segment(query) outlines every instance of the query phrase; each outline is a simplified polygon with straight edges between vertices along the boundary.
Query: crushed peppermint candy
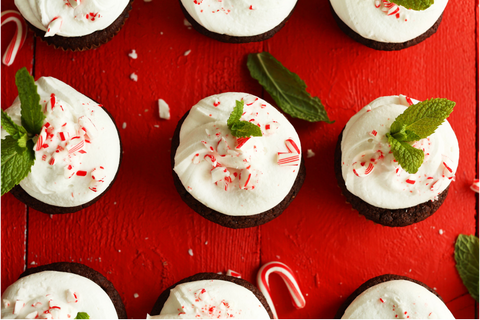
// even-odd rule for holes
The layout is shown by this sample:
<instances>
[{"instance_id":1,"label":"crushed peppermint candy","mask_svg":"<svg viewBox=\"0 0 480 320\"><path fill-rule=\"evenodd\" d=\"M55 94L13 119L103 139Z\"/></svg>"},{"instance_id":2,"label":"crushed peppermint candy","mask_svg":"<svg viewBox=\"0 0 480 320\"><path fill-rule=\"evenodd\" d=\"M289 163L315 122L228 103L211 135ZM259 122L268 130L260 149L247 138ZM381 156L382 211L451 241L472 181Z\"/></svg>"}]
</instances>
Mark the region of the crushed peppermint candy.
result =
<instances>
[{"instance_id":1,"label":"crushed peppermint candy","mask_svg":"<svg viewBox=\"0 0 480 320\"><path fill-rule=\"evenodd\" d=\"M138 56L135 49L132 49L132 53L131 51L128 55L131 59L137 59L138 57Z\"/></svg>"},{"instance_id":2,"label":"crushed peppermint candy","mask_svg":"<svg viewBox=\"0 0 480 320\"><path fill-rule=\"evenodd\" d=\"M133 81L137 82L138 80L138 75L136 73L132 73L131 75L130 73L130 79Z\"/></svg>"},{"instance_id":3,"label":"crushed peppermint candy","mask_svg":"<svg viewBox=\"0 0 480 320\"><path fill-rule=\"evenodd\" d=\"M138 298L139 296L139 294L137 293L135 293L133 294L134 298Z\"/></svg>"},{"instance_id":4,"label":"crushed peppermint candy","mask_svg":"<svg viewBox=\"0 0 480 320\"><path fill-rule=\"evenodd\" d=\"M189 50L188 50L184 52L184 56L188 56L191 52L190 48Z\"/></svg>"},{"instance_id":5,"label":"crushed peppermint candy","mask_svg":"<svg viewBox=\"0 0 480 320\"><path fill-rule=\"evenodd\" d=\"M237 278L241 278L241 274L235 271L228 269L226 273L227 276L231 276Z\"/></svg>"},{"instance_id":6,"label":"crushed peppermint candy","mask_svg":"<svg viewBox=\"0 0 480 320\"><path fill-rule=\"evenodd\" d=\"M159 117L162 119L170 120L170 109L168 105L163 99L159 99L158 102Z\"/></svg>"},{"instance_id":7,"label":"crushed peppermint candy","mask_svg":"<svg viewBox=\"0 0 480 320\"><path fill-rule=\"evenodd\" d=\"M192 256L193 256L193 250L191 249L189 249L188 252L189 255Z\"/></svg>"},{"instance_id":8,"label":"crushed peppermint candy","mask_svg":"<svg viewBox=\"0 0 480 320\"><path fill-rule=\"evenodd\" d=\"M307 158L311 158L315 156L315 153L310 149L308 149L307 152Z\"/></svg>"},{"instance_id":9,"label":"crushed peppermint candy","mask_svg":"<svg viewBox=\"0 0 480 320\"><path fill-rule=\"evenodd\" d=\"M479 193L479 179L474 179L474 180L471 186L470 185L471 190L477 193Z\"/></svg>"}]
</instances>

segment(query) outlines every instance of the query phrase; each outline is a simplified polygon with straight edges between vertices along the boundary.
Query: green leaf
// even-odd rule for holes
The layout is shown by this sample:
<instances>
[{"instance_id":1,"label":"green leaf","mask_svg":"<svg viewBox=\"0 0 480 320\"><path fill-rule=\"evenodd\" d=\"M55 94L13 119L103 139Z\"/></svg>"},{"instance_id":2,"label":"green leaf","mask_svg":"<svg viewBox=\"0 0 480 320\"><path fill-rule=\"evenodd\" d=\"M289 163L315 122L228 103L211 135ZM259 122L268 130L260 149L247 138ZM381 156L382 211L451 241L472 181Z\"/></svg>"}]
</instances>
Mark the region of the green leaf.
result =
<instances>
[{"instance_id":1,"label":"green leaf","mask_svg":"<svg viewBox=\"0 0 480 320\"><path fill-rule=\"evenodd\" d=\"M236 123L235 123L231 129L232 134L236 137L241 138L245 138L253 136L262 136L262 133L260 128L256 125L250 122L246 121L240 121Z\"/></svg>"},{"instance_id":2,"label":"green leaf","mask_svg":"<svg viewBox=\"0 0 480 320\"><path fill-rule=\"evenodd\" d=\"M9 115L2 110L1 113L1 124L3 129L8 133L13 136L20 134L20 136L27 133L27 131L23 127L18 125L11 119Z\"/></svg>"},{"instance_id":3,"label":"green leaf","mask_svg":"<svg viewBox=\"0 0 480 320\"><path fill-rule=\"evenodd\" d=\"M236 105L234 108L234 109L230 115L229 119L227 121L227 126L228 126L230 130L233 125L235 123L239 121L243 113L244 102L243 100L241 101L236 100Z\"/></svg>"},{"instance_id":4,"label":"green leaf","mask_svg":"<svg viewBox=\"0 0 480 320\"><path fill-rule=\"evenodd\" d=\"M455 245L455 255L456 267L464 284L467 288L471 296L478 302L479 300L479 241L478 237L471 235L469 236L460 234L457 239Z\"/></svg>"},{"instance_id":5,"label":"green leaf","mask_svg":"<svg viewBox=\"0 0 480 320\"><path fill-rule=\"evenodd\" d=\"M45 116L42 111L41 105L39 104L40 100L40 96L37 92L37 87L33 78L28 72L25 67L17 71L15 79L16 85L18 90L21 103L21 110L22 124L25 128L27 132L33 135L39 134L41 130Z\"/></svg>"},{"instance_id":6,"label":"green leaf","mask_svg":"<svg viewBox=\"0 0 480 320\"><path fill-rule=\"evenodd\" d=\"M35 154L33 150L33 141L29 140L26 143L26 148L22 153L17 152L19 145L18 141L11 136L7 136L5 139L1 140L1 194L2 196L23 180L30 172L35 159Z\"/></svg>"},{"instance_id":7,"label":"green leaf","mask_svg":"<svg viewBox=\"0 0 480 320\"><path fill-rule=\"evenodd\" d=\"M78 312L75 318L73 319L90 319L90 317L87 313L83 312Z\"/></svg>"},{"instance_id":8,"label":"green leaf","mask_svg":"<svg viewBox=\"0 0 480 320\"><path fill-rule=\"evenodd\" d=\"M391 147L394 157L402 168L409 173L412 174L416 173L422 164L424 159L424 155L423 151L415 148L405 142L401 142L397 140L391 135L387 132L388 141Z\"/></svg>"},{"instance_id":9,"label":"green leaf","mask_svg":"<svg viewBox=\"0 0 480 320\"><path fill-rule=\"evenodd\" d=\"M409 107L400 115L394 121L390 129L390 134L396 139L401 142L417 141L426 138L435 132L435 131L444 121L450 115L456 103L446 99L437 98L424 101Z\"/></svg>"},{"instance_id":10,"label":"green leaf","mask_svg":"<svg viewBox=\"0 0 480 320\"><path fill-rule=\"evenodd\" d=\"M235 108L230 115L228 120L227 125L231 132L233 136L240 138L244 138L254 136L262 136L261 129L256 125L250 122L246 121L239 121L243 113L244 101L238 101L237 99Z\"/></svg>"},{"instance_id":11,"label":"green leaf","mask_svg":"<svg viewBox=\"0 0 480 320\"><path fill-rule=\"evenodd\" d=\"M390 0L390 2L392 2L398 5L400 5L408 9L418 10L416 11L424 10L428 8L433 4L434 4L434 0Z\"/></svg>"},{"instance_id":12,"label":"green leaf","mask_svg":"<svg viewBox=\"0 0 480 320\"><path fill-rule=\"evenodd\" d=\"M334 123L330 121L323 105L318 97L312 97L306 90L307 87L304 81L296 74L291 72L270 54L266 52L249 54L247 64L249 70L252 77L256 79L271 96L282 110L291 116L312 122L323 121L329 123Z\"/></svg>"}]
</instances>

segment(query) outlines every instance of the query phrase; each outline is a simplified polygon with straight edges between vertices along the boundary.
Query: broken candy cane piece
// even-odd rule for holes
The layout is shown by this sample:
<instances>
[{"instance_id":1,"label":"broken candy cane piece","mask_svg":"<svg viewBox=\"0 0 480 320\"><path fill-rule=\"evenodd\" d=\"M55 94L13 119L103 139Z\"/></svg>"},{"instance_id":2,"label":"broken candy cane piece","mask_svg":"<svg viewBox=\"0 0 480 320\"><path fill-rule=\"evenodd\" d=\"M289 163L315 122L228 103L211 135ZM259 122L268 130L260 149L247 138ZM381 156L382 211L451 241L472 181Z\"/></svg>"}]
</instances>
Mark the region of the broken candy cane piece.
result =
<instances>
[{"instance_id":1,"label":"broken candy cane piece","mask_svg":"<svg viewBox=\"0 0 480 320\"><path fill-rule=\"evenodd\" d=\"M170 120L170 110L168 104L162 99L160 99L158 100L159 116L162 119Z\"/></svg>"},{"instance_id":2,"label":"broken candy cane piece","mask_svg":"<svg viewBox=\"0 0 480 320\"><path fill-rule=\"evenodd\" d=\"M14 307L13 314L19 314L21 309L25 306L25 302L21 300L17 300L15 303Z\"/></svg>"},{"instance_id":3,"label":"broken candy cane piece","mask_svg":"<svg viewBox=\"0 0 480 320\"><path fill-rule=\"evenodd\" d=\"M86 133L89 139L92 140L97 136L98 132L97 128L91 120L91 119L85 116L81 116L78 120L79 125L80 125L82 130Z\"/></svg>"},{"instance_id":4,"label":"broken candy cane piece","mask_svg":"<svg viewBox=\"0 0 480 320\"><path fill-rule=\"evenodd\" d=\"M277 155L277 164L281 166L298 166L300 163L300 150L296 144L292 139L287 139L286 141L285 139L285 144L289 152L278 152Z\"/></svg>"},{"instance_id":5,"label":"broken candy cane piece","mask_svg":"<svg viewBox=\"0 0 480 320\"><path fill-rule=\"evenodd\" d=\"M401 104L408 107L409 106L413 105L413 102L410 97L408 97L404 95L400 94L399 97Z\"/></svg>"},{"instance_id":6,"label":"broken candy cane piece","mask_svg":"<svg viewBox=\"0 0 480 320\"><path fill-rule=\"evenodd\" d=\"M217 145L217 153L222 156L226 155L228 151L230 148L227 142L223 136L219 141Z\"/></svg>"},{"instance_id":7,"label":"broken candy cane piece","mask_svg":"<svg viewBox=\"0 0 480 320\"><path fill-rule=\"evenodd\" d=\"M250 138L237 138L237 144L235 148L236 149L240 149L248 142Z\"/></svg>"},{"instance_id":8,"label":"broken candy cane piece","mask_svg":"<svg viewBox=\"0 0 480 320\"><path fill-rule=\"evenodd\" d=\"M64 176L66 179L70 179L75 173L73 165L69 165L71 164L64 166Z\"/></svg>"},{"instance_id":9,"label":"broken candy cane piece","mask_svg":"<svg viewBox=\"0 0 480 320\"><path fill-rule=\"evenodd\" d=\"M265 132L268 136L269 135L273 133L278 130L280 126L278 122L274 121L270 122L268 122L265 126Z\"/></svg>"},{"instance_id":10,"label":"broken candy cane piece","mask_svg":"<svg viewBox=\"0 0 480 320\"><path fill-rule=\"evenodd\" d=\"M235 277L237 278L241 278L241 274L235 271L228 269L226 275L229 276Z\"/></svg>"},{"instance_id":11,"label":"broken candy cane piece","mask_svg":"<svg viewBox=\"0 0 480 320\"><path fill-rule=\"evenodd\" d=\"M47 31L44 36L44 37L48 37L56 35L60 30L63 21L62 17L58 16L59 17L56 17L51 21L47 27Z\"/></svg>"},{"instance_id":12,"label":"broken candy cane piece","mask_svg":"<svg viewBox=\"0 0 480 320\"><path fill-rule=\"evenodd\" d=\"M1 13L1 24L2 26L7 23L13 21L16 25L16 30L14 36L7 47L2 59L3 64L9 66L13 63L16 56L18 52L24 44L26 37L28 29L25 21L19 12L12 10L6 10Z\"/></svg>"},{"instance_id":13,"label":"broken candy cane piece","mask_svg":"<svg viewBox=\"0 0 480 320\"><path fill-rule=\"evenodd\" d=\"M375 166L373 162L367 161L362 162L358 161L354 163L353 164L353 171L355 175L359 177L363 177L367 176L374 171Z\"/></svg>"},{"instance_id":14,"label":"broken candy cane piece","mask_svg":"<svg viewBox=\"0 0 480 320\"><path fill-rule=\"evenodd\" d=\"M223 167L217 167L211 170L211 175L212 183L214 183L222 181L229 177L230 177L230 173L227 168Z\"/></svg>"},{"instance_id":15,"label":"broken candy cane piece","mask_svg":"<svg viewBox=\"0 0 480 320\"><path fill-rule=\"evenodd\" d=\"M66 299L67 303L77 303L78 301L78 293L77 293L70 289L69 289L67 290L66 291Z\"/></svg>"},{"instance_id":16,"label":"broken candy cane piece","mask_svg":"<svg viewBox=\"0 0 480 320\"><path fill-rule=\"evenodd\" d=\"M67 146L67 149L70 155L81 150L83 150L84 145L85 143L83 139L79 136L74 136L76 137L72 137L72 138Z\"/></svg>"},{"instance_id":17,"label":"broken candy cane piece","mask_svg":"<svg viewBox=\"0 0 480 320\"><path fill-rule=\"evenodd\" d=\"M240 174L239 181L239 188L242 189L246 190L252 187L253 185L253 174L250 170L246 169L243 169Z\"/></svg>"},{"instance_id":18,"label":"broken candy cane piece","mask_svg":"<svg viewBox=\"0 0 480 320\"><path fill-rule=\"evenodd\" d=\"M306 303L297 281L296 280L291 269L286 265L280 262L273 261L275 262L270 262L262 266L259 270L257 276L257 284L260 290L265 297L271 309L275 319L279 319L277 315L271 296L269 284L269 277L271 273L275 273L279 274L286 284L293 301L294 306L299 309L304 308Z\"/></svg>"},{"instance_id":19,"label":"broken candy cane piece","mask_svg":"<svg viewBox=\"0 0 480 320\"><path fill-rule=\"evenodd\" d=\"M100 166L95 168L94 168L91 173L92 179L103 182L106 176L106 173L104 167Z\"/></svg>"}]
</instances>

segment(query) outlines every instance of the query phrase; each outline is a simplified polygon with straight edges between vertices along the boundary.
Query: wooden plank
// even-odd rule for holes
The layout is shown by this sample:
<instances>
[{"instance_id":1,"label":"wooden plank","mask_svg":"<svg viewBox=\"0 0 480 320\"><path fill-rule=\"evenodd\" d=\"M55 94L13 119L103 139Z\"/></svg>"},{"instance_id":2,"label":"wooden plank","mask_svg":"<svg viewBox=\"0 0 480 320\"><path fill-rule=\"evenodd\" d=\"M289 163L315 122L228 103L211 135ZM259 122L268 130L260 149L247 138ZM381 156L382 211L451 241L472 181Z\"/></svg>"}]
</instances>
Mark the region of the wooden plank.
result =
<instances>
[{"instance_id":1,"label":"wooden plank","mask_svg":"<svg viewBox=\"0 0 480 320\"><path fill-rule=\"evenodd\" d=\"M18 201L11 194L6 194L1 201L1 218L2 228L1 243L2 247L1 264L1 290L2 292L23 272L26 263L25 258L27 230L27 207ZM14 81L14 77L17 70L24 66L31 72L33 67L33 34L29 33L23 47L19 52L16 58L11 66L1 65L2 80L1 91L1 105L3 110L8 108L18 94ZM8 23L2 26L1 49L2 56L15 32L15 23ZM2 11L16 9L12 1L3 1L1 5Z\"/></svg>"}]
</instances>

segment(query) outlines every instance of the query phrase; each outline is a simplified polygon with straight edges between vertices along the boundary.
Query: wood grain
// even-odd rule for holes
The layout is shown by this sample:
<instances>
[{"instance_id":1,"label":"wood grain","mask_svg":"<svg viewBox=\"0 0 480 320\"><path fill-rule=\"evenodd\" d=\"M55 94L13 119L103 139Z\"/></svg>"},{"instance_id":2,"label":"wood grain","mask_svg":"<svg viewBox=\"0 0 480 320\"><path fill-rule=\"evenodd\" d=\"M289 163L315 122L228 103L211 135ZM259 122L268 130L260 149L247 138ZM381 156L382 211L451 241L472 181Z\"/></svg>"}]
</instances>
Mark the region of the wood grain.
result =
<instances>
[{"instance_id":1,"label":"wood grain","mask_svg":"<svg viewBox=\"0 0 480 320\"><path fill-rule=\"evenodd\" d=\"M327 1L300 1L287 25L271 39L260 43L234 45L221 43L201 35L186 26L179 4L175 1L158 1L146 2L136 0L125 27L112 41L97 49L80 53L62 52L37 41L34 53L31 35L13 66L2 68L2 109L7 108L17 95L13 80L14 73L23 65L35 70L35 77L54 76L101 103L111 112L120 130L124 151L123 163L116 183L108 193L94 205L76 214L51 216L29 210L27 264L39 265L61 261L81 262L104 274L116 287L125 302L129 318L144 318L162 290L181 279L199 272L238 271L252 283L261 264L274 260L283 261L296 272L307 301L306 309L295 310L280 278L274 275L271 284L277 311L281 318L331 318L344 299L367 279L388 272L415 278L436 289L457 318L475 318L475 302L468 294L455 269L453 246L458 233L476 233L476 196L469 187L477 172L476 164L477 106L476 8L467 0L450 1L438 32L425 42L401 52L379 52L360 45L341 32L330 13ZM188 109L201 99L212 94L230 91L248 92L272 100L250 76L246 67L247 53L268 51L307 83L309 92L321 98L335 124L312 123L291 119L301 138L303 150L312 149L317 156L306 159L307 175L305 184L298 196L280 217L263 226L244 230L230 230L211 223L189 209L175 191L169 163L170 140L177 122ZM412 226L393 229L377 225L361 216L346 203L336 184L333 171L333 156L337 136L350 117L376 97L401 93L421 100L433 97L446 97L458 103L450 119L460 144L460 161L456 179L444 204L431 218ZM9 194L2 198L2 292L23 272L27 215L25 207ZM161 97L171 108L172 119L167 121L159 119L156 102ZM14 29L7 25L2 31L2 49ZM2 11L13 7L13 0L2 1ZM134 48L139 59L129 59L128 54ZM138 74L138 83L128 79L131 73Z\"/></svg>"}]
</instances>

